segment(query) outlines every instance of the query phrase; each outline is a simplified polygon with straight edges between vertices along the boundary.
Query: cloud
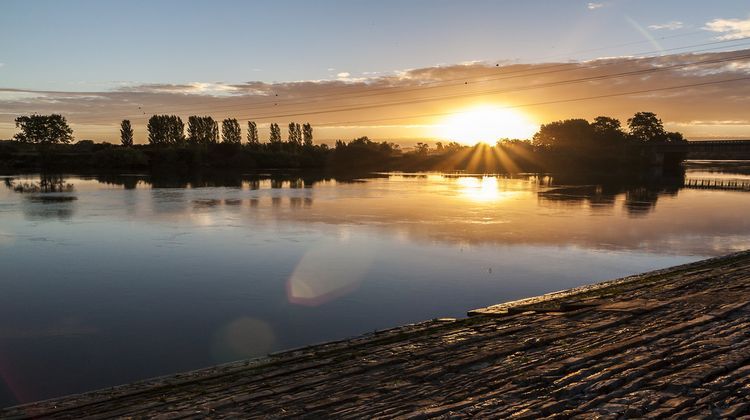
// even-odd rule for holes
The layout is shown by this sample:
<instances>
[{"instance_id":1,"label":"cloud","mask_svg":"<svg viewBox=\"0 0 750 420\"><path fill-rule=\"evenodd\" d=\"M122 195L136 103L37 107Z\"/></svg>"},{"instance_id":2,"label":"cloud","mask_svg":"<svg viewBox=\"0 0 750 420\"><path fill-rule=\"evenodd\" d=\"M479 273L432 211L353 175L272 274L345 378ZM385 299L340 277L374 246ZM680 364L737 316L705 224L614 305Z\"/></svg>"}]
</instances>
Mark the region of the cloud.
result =
<instances>
[{"instance_id":1,"label":"cloud","mask_svg":"<svg viewBox=\"0 0 750 420\"><path fill-rule=\"evenodd\" d=\"M339 72L336 76L336 80L341 82L352 83L365 83L373 79L373 75L365 75L365 77L352 77L350 72ZM324 82L322 81L316 81L319 82Z\"/></svg>"},{"instance_id":2,"label":"cloud","mask_svg":"<svg viewBox=\"0 0 750 420\"><path fill-rule=\"evenodd\" d=\"M156 84L134 85L125 85L119 88L120 91L138 92L167 93L190 95L225 96L242 93L238 87L236 86L219 82L193 82L185 84Z\"/></svg>"},{"instance_id":3,"label":"cloud","mask_svg":"<svg viewBox=\"0 0 750 420\"><path fill-rule=\"evenodd\" d=\"M715 19L709 22L707 22L703 29L723 34L723 35L716 37L721 40L729 40L750 37L750 18L744 20L738 19Z\"/></svg>"},{"instance_id":4,"label":"cloud","mask_svg":"<svg viewBox=\"0 0 750 420\"><path fill-rule=\"evenodd\" d=\"M604 7L604 3L598 3L590 2L586 5L589 10L593 10L598 9Z\"/></svg>"},{"instance_id":5,"label":"cloud","mask_svg":"<svg viewBox=\"0 0 750 420\"><path fill-rule=\"evenodd\" d=\"M41 92L25 91L21 90L11 89L2 89L0 92L0 102L23 102L28 101L34 99L40 99L48 96Z\"/></svg>"},{"instance_id":6,"label":"cloud","mask_svg":"<svg viewBox=\"0 0 750 420\"><path fill-rule=\"evenodd\" d=\"M750 126L750 120L715 120L707 121L699 120L689 121L689 124L698 125L746 125Z\"/></svg>"},{"instance_id":7,"label":"cloud","mask_svg":"<svg viewBox=\"0 0 750 420\"><path fill-rule=\"evenodd\" d=\"M684 27L684 26L683 22L679 21L669 21L669 22L658 24L649 25L648 28L652 30L674 30L679 29Z\"/></svg>"},{"instance_id":8,"label":"cloud","mask_svg":"<svg viewBox=\"0 0 750 420\"><path fill-rule=\"evenodd\" d=\"M634 96L615 96L600 100L570 102L540 106L524 106L568 99L718 81L750 75L750 67L743 58L750 50L729 52L686 54L652 57L610 57L582 62L506 63L498 67L494 63L473 63L435 66L353 77L273 83L254 81L232 84L213 81L176 84L124 84L111 90L93 90L86 92L37 91L32 90L0 88L0 139L11 137L15 131L13 120L16 116L31 113L63 113L74 126L76 137L116 142L119 137L118 124L123 119L130 119L135 129L137 142L145 142L147 118L154 114L173 113L186 120L189 115L210 115L217 119L233 117L242 121L253 120L262 126L269 123L310 122L319 130L315 140L331 140L363 135L386 140L425 136L422 126L440 123L441 115L482 103L521 105L520 111L533 115L540 122L575 117L593 118L597 115L610 115L623 120L640 110L653 110L665 121L681 122L700 121L738 121L747 119L746 110L750 102L750 83L734 82L655 92ZM691 63L703 60L722 60L711 64L693 65L641 74L652 69ZM603 74L617 74L638 71L637 76L597 79ZM267 132L264 128L260 138L265 141Z\"/></svg>"}]
</instances>

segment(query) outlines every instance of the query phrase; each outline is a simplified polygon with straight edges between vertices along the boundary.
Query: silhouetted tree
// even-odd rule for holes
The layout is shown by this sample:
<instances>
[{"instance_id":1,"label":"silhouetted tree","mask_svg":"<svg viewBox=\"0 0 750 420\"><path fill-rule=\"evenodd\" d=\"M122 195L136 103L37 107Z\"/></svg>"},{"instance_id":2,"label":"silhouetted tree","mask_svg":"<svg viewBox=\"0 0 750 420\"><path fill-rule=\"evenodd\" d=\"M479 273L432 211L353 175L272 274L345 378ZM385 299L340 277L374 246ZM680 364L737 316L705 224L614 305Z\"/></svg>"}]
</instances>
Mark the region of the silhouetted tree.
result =
<instances>
[{"instance_id":1,"label":"silhouetted tree","mask_svg":"<svg viewBox=\"0 0 750 420\"><path fill-rule=\"evenodd\" d=\"M415 153L420 154L426 154L429 150L429 145L425 143L421 142L417 142L414 148Z\"/></svg>"},{"instance_id":2,"label":"silhouetted tree","mask_svg":"<svg viewBox=\"0 0 750 420\"><path fill-rule=\"evenodd\" d=\"M556 149L554 148L569 148L574 149L588 143L592 143L594 131L591 125L584 119L567 119L569 120L557 121L541 125L540 129L533 137L533 145L537 147Z\"/></svg>"},{"instance_id":3,"label":"silhouetted tree","mask_svg":"<svg viewBox=\"0 0 750 420\"><path fill-rule=\"evenodd\" d=\"M277 123L272 123L270 126L270 135L269 142L274 144L277 143L281 143L282 141L280 128Z\"/></svg>"},{"instance_id":4,"label":"silhouetted tree","mask_svg":"<svg viewBox=\"0 0 750 420\"><path fill-rule=\"evenodd\" d=\"M614 118L603 116L596 117L591 125L597 138L600 142L608 145L621 144L625 141L626 137L625 133L622 130L620 121Z\"/></svg>"},{"instance_id":5,"label":"silhouetted tree","mask_svg":"<svg viewBox=\"0 0 750 420\"><path fill-rule=\"evenodd\" d=\"M301 128L299 124L292 122L290 122L288 126L289 135L288 139L289 143L297 145L302 145L302 137Z\"/></svg>"},{"instance_id":6,"label":"silhouetted tree","mask_svg":"<svg viewBox=\"0 0 750 420\"><path fill-rule=\"evenodd\" d=\"M621 125L620 121L614 118L603 116L597 116L591 124L594 130L601 133L604 133L621 131Z\"/></svg>"},{"instance_id":7,"label":"silhouetted tree","mask_svg":"<svg viewBox=\"0 0 750 420\"><path fill-rule=\"evenodd\" d=\"M222 139L224 143L239 144L241 143L241 129L239 124L237 120L233 118L227 118L222 121Z\"/></svg>"},{"instance_id":8,"label":"silhouetted tree","mask_svg":"<svg viewBox=\"0 0 750 420\"><path fill-rule=\"evenodd\" d=\"M20 132L14 135L14 139L23 142L42 144L56 144L61 143L65 144L70 143L73 139L73 130L69 127L65 117L59 114L43 115L34 114L29 116L20 116L15 119L15 126L20 129Z\"/></svg>"},{"instance_id":9,"label":"silhouetted tree","mask_svg":"<svg viewBox=\"0 0 750 420\"><path fill-rule=\"evenodd\" d=\"M250 121L248 122L248 126L247 139L249 144L255 145L259 144L259 140L257 126L255 122L254 121Z\"/></svg>"},{"instance_id":10,"label":"silhouetted tree","mask_svg":"<svg viewBox=\"0 0 750 420\"><path fill-rule=\"evenodd\" d=\"M148 140L150 144L155 145L163 145L167 143L167 133L166 120L163 118L164 116L153 115L149 120L147 124L148 136Z\"/></svg>"},{"instance_id":11,"label":"silhouetted tree","mask_svg":"<svg viewBox=\"0 0 750 420\"><path fill-rule=\"evenodd\" d=\"M208 116L201 117L195 116L190 116L188 119L188 142L192 144L206 144L218 142L219 135L218 124L212 117Z\"/></svg>"},{"instance_id":12,"label":"silhouetted tree","mask_svg":"<svg viewBox=\"0 0 750 420\"><path fill-rule=\"evenodd\" d=\"M667 132L664 129L661 119L657 118L656 114L651 112L636 112L633 117L627 120L630 133L630 137L637 141L646 142L665 141Z\"/></svg>"},{"instance_id":13,"label":"silhouetted tree","mask_svg":"<svg viewBox=\"0 0 750 420\"><path fill-rule=\"evenodd\" d=\"M130 120L124 119L126 120L122 120L121 125L120 131L121 137L121 144L126 147L130 147L133 145L134 137L134 133L131 125Z\"/></svg>"},{"instance_id":14,"label":"silhouetted tree","mask_svg":"<svg viewBox=\"0 0 750 420\"><path fill-rule=\"evenodd\" d=\"M687 141L682 134L683 133L677 132L667 132L666 135L665 141L668 142L683 142Z\"/></svg>"},{"instance_id":15,"label":"silhouetted tree","mask_svg":"<svg viewBox=\"0 0 750 420\"><path fill-rule=\"evenodd\" d=\"M148 134L149 143L153 145L177 145L181 144L185 141L184 132L184 124L179 116L172 115L154 115L149 119L148 126Z\"/></svg>"},{"instance_id":16,"label":"silhouetted tree","mask_svg":"<svg viewBox=\"0 0 750 420\"><path fill-rule=\"evenodd\" d=\"M312 127L310 123L306 123L302 125L303 135L303 142L305 146L311 147L313 144L313 131Z\"/></svg>"}]
</instances>

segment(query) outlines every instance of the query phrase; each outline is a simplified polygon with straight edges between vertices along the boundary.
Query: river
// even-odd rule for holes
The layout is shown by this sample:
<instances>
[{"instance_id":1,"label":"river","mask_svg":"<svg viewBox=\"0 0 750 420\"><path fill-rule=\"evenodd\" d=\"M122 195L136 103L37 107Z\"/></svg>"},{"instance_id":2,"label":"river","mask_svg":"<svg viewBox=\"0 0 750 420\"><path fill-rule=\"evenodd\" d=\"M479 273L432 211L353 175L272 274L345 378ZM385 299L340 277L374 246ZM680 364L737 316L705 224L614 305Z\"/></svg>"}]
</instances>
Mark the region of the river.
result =
<instances>
[{"instance_id":1,"label":"river","mask_svg":"<svg viewBox=\"0 0 750 420\"><path fill-rule=\"evenodd\" d=\"M33 401L206 366L436 317L462 317L470 309L750 248L750 192L729 189L684 187L682 178L641 182L568 180L544 175L474 176L459 174L382 174L346 179L292 174L251 174L172 181L136 174L117 176L49 175L33 174L6 176L0 194L0 406ZM688 162L685 179L750 183L750 163Z\"/></svg>"}]
</instances>

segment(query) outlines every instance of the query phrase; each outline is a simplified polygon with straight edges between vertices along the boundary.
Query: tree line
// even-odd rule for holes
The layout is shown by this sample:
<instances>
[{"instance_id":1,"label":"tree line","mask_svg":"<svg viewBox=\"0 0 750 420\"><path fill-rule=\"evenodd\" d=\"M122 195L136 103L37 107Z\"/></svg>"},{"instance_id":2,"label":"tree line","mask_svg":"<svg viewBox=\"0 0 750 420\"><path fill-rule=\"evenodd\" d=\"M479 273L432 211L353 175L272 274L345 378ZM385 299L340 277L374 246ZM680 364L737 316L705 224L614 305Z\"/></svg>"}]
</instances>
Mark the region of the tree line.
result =
<instances>
[{"instance_id":1,"label":"tree line","mask_svg":"<svg viewBox=\"0 0 750 420\"><path fill-rule=\"evenodd\" d=\"M185 134L185 126L181 118L175 115L154 115L148 120L147 127L149 144L157 146L170 146L187 144L194 145L201 145L216 144L220 142L230 144L242 144L242 130L237 118L227 118L221 121L221 131L219 127L219 122L208 116L192 116L188 117L187 134ZM313 145L313 129L310 123L300 124L291 121L288 126L288 133L287 142L294 145L309 147ZM122 120L121 125L121 145L126 146L133 146L133 132L130 120ZM260 145L257 124L253 121L249 121L246 130L246 141L248 145ZM283 142L279 124L271 123L270 128L269 142L274 144Z\"/></svg>"},{"instance_id":2,"label":"tree line","mask_svg":"<svg viewBox=\"0 0 750 420\"><path fill-rule=\"evenodd\" d=\"M628 130L624 130L620 121L614 118L603 116L598 116L591 122L584 119L572 119L557 121L541 125L540 129L532 138L532 145L542 148L575 149L584 151L593 147L632 143L638 144L657 143L668 143L685 141L681 133L677 132L669 132L664 129L663 122L653 112L636 112L633 117L627 120Z\"/></svg>"},{"instance_id":3,"label":"tree line","mask_svg":"<svg viewBox=\"0 0 750 420\"><path fill-rule=\"evenodd\" d=\"M180 145L186 144L199 145L215 144L221 142L231 144L242 144L242 130L237 119L227 118L221 121L221 130L219 130L219 123L210 116L192 116L188 117L187 134L182 119L175 115L154 115L148 119L147 127L149 144L157 146ZM15 119L15 125L20 131L14 135L13 139L24 143L45 144L68 144L74 140L73 133L65 117L59 114L43 115L33 114L26 116L20 116ZM301 124L289 122L287 143L302 146L313 146L313 129L310 123ZM122 146L130 147L134 145L134 131L130 120L124 119L120 125L120 141ZM260 145L257 123L250 120L247 125L246 138L248 145ZM282 143L281 128L273 122L270 126L270 143Z\"/></svg>"},{"instance_id":4,"label":"tree line","mask_svg":"<svg viewBox=\"0 0 750 420\"><path fill-rule=\"evenodd\" d=\"M154 115L147 122L148 145L134 145L134 129L129 120L122 120L120 127L120 147L84 141L76 143L68 153L55 155L54 160L73 168L82 165L101 167L158 167L269 168L341 168L353 170L466 170L476 172L531 171L568 171L575 169L609 172L616 170L632 171L654 164L649 145L685 141L681 133L665 131L662 121L653 112L638 112L626 121L626 128L615 118L599 116L590 121L583 119L568 119L543 124L531 140L501 139L493 146L482 145L468 146L453 142L438 142L433 146L419 142L411 151L403 151L396 143L378 142L362 137L349 141L337 140L334 148L313 144L313 127L309 124L288 123L286 141L282 139L282 128L276 123L269 124L269 142L260 143L257 123L249 121L244 133L236 118L228 118L218 121L209 116L189 116L186 127L181 118L175 115ZM53 114L24 116L15 119L19 131L14 137L18 142L39 145L38 151L42 156L56 144L66 145L74 139L64 116ZM0 167L6 159L27 160L17 166L28 165L29 153L13 153L12 147L0 144ZM74 160L74 154L91 154L88 161ZM477 152L485 155L477 159Z\"/></svg>"}]
</instances>

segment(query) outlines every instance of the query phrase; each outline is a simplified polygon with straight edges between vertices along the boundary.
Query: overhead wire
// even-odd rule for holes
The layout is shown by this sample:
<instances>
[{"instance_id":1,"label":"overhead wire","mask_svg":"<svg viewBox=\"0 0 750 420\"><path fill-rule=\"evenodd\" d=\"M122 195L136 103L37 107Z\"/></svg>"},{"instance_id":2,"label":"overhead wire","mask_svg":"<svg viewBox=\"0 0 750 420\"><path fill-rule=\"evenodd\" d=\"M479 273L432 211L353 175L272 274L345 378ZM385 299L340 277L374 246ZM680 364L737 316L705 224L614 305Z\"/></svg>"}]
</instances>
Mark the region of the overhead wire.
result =
<instances>
[{"instance_id":1,"label":"overhead wire","mask_svg":"<svg viewBox=\"0 0 750 420\"><path fill-rule=\"evenodd\" d=\"M335 98L344 99L347 95L352 94L351 99L391 94L401 94L410 92L465 85L478 78L473 84L548 74L559 72L597 68L618 64L612 62L589 66L580 66L578 62L573 62L548 65L532 69L519 69L512 71L507 71L499 75L494 72L483 75L442 80L422 83L418 86L410 87L391 86L378 88L368 88L368 92L353 92L342 94L329 93L322 95L308 96L299 101L289 103L279 99L267 102L256 102L252 104L213 105L206 107L197 108L193 105L212 104L224 98L214 97L210 102L202 101L192 101L189 108L170 108L169 113L207 113L219 111L247 111L255 109L263 109L272 104L285 106L314 104L318 102L310 99ZM628 57L636 58L640 55L646 55L693 48L703 46L737 42L750 39L750 37L728 40L724 40L638 53ZM161 113L161 111L152 111L146 112L141 109L147 105L140 103L139 113L125 114L121 117L143 117L153 113ZM717 48L709 48L700 50L686 51L692 54L700 52L712 51ZM720 48L733 48L749 44L736 44L719 47ZM231 96L226 99L246 99ZM456 81L461 82L456 84L449 84ZM642 57L646 58L660 58L658 57ZM565 67L558 70L551 69ZM495 77L489 78L493 73ZM594 49L600 50L606 47Z\"/></svg>"}]
</instances>

